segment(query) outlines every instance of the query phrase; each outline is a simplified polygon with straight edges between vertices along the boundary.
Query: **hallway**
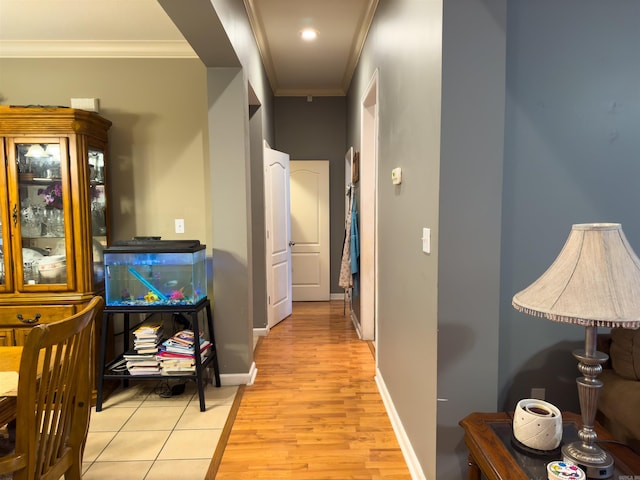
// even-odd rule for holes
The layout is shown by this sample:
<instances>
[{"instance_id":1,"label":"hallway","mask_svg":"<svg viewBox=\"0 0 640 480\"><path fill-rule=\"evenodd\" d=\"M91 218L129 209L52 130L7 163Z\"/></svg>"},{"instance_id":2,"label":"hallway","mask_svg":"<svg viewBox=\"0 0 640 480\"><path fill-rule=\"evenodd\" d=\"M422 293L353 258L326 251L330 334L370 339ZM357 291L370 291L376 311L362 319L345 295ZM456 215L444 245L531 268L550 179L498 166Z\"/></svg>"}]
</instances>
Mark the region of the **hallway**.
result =
<instances>
[{"instance_id":1,"label":"hallway","mask_svg":"<svg viewBox=\"0 0 640 480\"><path fill-rule=\"evenodd\" d=\"M375 362L368 344L359 340L349 317L343 315L343 301L294 303L292 315L276 326L259 342L255 358L258 374L254 385L246 388L221 461L214 460L209 468L208 479L323 479L410 479L410 475L375 383Z\"/></svg>"}]
</instances>

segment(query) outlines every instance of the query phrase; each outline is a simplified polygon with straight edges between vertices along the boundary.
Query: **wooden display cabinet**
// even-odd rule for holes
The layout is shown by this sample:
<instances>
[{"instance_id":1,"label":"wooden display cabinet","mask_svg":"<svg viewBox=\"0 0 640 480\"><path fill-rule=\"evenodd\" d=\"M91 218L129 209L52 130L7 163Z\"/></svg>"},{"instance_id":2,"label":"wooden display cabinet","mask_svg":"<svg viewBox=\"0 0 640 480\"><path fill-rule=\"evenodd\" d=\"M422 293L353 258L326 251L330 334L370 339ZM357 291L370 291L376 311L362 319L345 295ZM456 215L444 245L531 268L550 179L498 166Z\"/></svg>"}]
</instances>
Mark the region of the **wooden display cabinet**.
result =
<instances>
[{"instance_id":1,"label":"wooden display cabinet","mask_svg":"<svg viewBox=\"0 0 640 480\"><path fill-rule=\"evenodd\" d=\"M0 106L0 345L22 345L30 328L36 324L56 321L80 311L96 295L104 295L104 273L102 251L109 241L107 170L108 131L112 123L93 112L68 108Z\"/></svg>"}]
</instances>

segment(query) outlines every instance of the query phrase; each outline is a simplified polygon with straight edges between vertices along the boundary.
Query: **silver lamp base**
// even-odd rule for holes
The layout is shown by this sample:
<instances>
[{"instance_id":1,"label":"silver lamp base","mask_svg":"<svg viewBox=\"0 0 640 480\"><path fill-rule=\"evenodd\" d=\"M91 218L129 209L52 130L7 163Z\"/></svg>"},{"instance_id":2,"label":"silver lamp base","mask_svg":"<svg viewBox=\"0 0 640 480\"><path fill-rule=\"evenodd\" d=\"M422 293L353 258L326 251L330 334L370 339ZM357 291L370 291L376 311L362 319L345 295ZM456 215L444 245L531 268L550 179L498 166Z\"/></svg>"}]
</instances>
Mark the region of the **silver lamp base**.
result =
<instances>
[{"instance_id":1,"label":"silver lamp base","mask_svg":"<svg viewBox=\"0 0 640 480\"><path fill-rule=\"evenodd\" d=\"M589 479L605 479L612 476L614 463L613 458L606 452L596 445L586 445L582 442L578 441L563 446L562 449L563 460L571 462L582 468Z\"/></svg>"},{"instance_id":2,"label":"silver lamp base","mask_svg":"<svg viewBox=\"0 0 640 480\"><path fill-rule=\"evenodd\" d=\"M576 380L581 411L582 427L578 432L579 441L568 444L562 447L563 458L576 464L584 470L588 478L599 479L612 477L614 460L611 455L597 445L597 436L594 426L599 392L603 384L597 377L601 372L603 363L607 361L608 356L596 350L597 327L588 325L585 330L585 349L573 351L573 355L578 361L578 369L584 375Z\"/></svg>"}]
</instances>

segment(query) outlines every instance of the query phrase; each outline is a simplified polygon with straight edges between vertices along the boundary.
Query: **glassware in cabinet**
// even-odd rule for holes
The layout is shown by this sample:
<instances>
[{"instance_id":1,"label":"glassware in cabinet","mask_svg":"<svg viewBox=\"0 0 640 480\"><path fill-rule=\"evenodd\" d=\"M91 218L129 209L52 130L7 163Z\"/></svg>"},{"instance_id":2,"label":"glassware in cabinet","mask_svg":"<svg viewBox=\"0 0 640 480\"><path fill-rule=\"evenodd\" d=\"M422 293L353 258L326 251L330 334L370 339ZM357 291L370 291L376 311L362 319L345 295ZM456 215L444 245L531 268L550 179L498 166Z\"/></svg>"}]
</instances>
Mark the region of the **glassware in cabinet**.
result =
<instances>
[{"instance_id":1,"label":"glassware in cabinet","mask_svg":"<svg viewBox=\"0 0 640 480\"><path fill-rule=\"evenodd\" d=\"M68 175L68 151L66 139L61 138L56 141L48 139L14 141L15 155L18 172L17 204L20 213L19 222L20 245L17 253L22 255L22 284L28 288L33 285L44 284L67 284L67 255L69 248L66 239L66 214L69 195L66 179Z\"/></svg>"}]
</instances>

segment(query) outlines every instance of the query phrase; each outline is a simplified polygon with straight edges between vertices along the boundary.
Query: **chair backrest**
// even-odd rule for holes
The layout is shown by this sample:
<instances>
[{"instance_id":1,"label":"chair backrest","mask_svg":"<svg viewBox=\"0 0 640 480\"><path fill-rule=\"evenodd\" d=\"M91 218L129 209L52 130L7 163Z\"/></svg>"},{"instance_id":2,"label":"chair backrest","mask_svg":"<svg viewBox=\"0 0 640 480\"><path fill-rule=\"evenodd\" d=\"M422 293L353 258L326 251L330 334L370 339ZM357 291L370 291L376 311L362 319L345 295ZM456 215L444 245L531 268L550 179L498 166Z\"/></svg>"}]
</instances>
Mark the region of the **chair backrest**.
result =
<instances>
[{"instance_id":1,"label":"chair backrest","mask_svg":"<svg viewBox=\"0 0 640 480\"><path fill-rule=\"evenodd\" d=\"M22 353L18 384L18 400L16 424L16 445L15 452L18 457L24 456L26 467L14 473L14 480L53 479L57 480L66 473L68 478L80 478L83 451L89 424L91 393L91 377L92 325L97 312L101 310L104 302L102 297L94 297L84 310L68 318L57 322L35 326L29 333Z\"/></svg>"}]
</instances>

